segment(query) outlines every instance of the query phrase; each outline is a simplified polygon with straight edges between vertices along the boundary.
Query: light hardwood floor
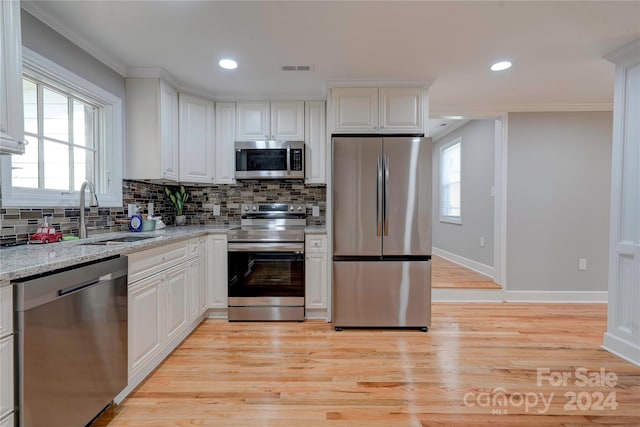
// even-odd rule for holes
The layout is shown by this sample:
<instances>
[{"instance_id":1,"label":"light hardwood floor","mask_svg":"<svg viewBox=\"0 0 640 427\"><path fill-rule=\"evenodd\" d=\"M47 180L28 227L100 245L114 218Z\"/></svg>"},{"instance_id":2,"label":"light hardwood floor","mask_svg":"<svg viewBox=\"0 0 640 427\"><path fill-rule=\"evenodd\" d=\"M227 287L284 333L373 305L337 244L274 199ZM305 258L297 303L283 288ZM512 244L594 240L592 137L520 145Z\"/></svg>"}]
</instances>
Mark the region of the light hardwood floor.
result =
<instances>
[{"instance_id":1,"label":"light hardwood floor","mask_svg":"<svg viewBox=\"0 0 640 427\"><path fill-rule=\"evenodd\" d=\"M501 286L497 284L489 277L466 268L438 256L432 256L432 288L479 289L501 289Z\"/></svg>"},{"instance_id":2,"label":"light hardwood floor","mask_svg":"<svg viewBox=\"0 0 640 427\"><path fill-rule=\"evenodd\" d=\"M336 333L330 324L317 321L298 323L230 323L220 320L207 320L121 405L103 415L94 425L114 427L137 426L298 426L383 427L444 426L577 426L581 425L640 426L640 368L600 348L606 325L606 304L477 304L434 304L431 329L427 333L411 330L346 330ZM608 385L583 386L581 376L600 376L601 370L617 378ZM546 369L552 378L568 374L567 384L554 386L544 377L538 386L538 369ZM571 404L572 392L576 397L575 411ZM546 408L541 399L551 403Z\"/></svg>"}]
</instances>

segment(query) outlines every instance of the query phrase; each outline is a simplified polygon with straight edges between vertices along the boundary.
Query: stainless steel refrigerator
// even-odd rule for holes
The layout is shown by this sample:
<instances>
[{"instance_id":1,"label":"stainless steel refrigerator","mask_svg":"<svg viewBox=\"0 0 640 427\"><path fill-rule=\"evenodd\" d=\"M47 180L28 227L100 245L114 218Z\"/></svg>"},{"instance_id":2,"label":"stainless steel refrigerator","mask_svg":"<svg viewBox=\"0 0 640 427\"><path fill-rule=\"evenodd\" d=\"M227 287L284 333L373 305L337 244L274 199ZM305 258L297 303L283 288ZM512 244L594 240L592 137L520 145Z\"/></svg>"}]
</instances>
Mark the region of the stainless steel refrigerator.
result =
<instances>
[{"instance_id":1,"label":"stainless steel refrigerator","mask_svg":"<svg viewBox=\"0 0 640 427\"><path fill-rule=\"evenodd\" d=\"M427 329L430 325L431 311L431 197L432 175L431 159L432 147L431 138L417 137L333 137L332 183L333 187L333 320L336 330L346 327L398 327Z\"/></svg>"}]
</instances>

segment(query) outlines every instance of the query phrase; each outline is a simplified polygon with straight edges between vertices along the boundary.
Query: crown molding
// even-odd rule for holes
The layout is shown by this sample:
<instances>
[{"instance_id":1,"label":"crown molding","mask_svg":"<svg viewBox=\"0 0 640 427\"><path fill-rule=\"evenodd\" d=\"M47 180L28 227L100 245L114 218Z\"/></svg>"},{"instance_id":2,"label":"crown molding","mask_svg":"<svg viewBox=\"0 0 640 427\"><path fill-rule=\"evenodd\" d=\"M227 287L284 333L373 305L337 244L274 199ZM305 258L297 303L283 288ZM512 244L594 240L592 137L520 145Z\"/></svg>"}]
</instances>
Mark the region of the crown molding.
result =
<instances>
[{"instance_id":1,"label":"crown molding","mask_svg":"<svg viewBox=\"0 0 640 427\"><path fill-rule=\"evenodd\" d=\"M328 80L324 81L325 86L327 89L332 88L344 87L361 88L367 88L394 87L398 88L407 87L415 88L418 87L428 89L433 84L434 80L369 80L365 79L343 80L337 79L339 80Z\"/></svg>"},{"instance_id":2,"label":"crown molding","mask_svg":"<svg viewBox=\"0 0 640 427\"><path fill-rule=\"evenodd\" d=\"M46 13L34 2L21 2L21 8L61 35L96 59L122 76L126 76L126 65L92 44L86 41L86 39L72 31Z\"/></svg>"},{"instance_id":3,"label":"crown molding","mask_svg":"<svg viewBox=\"0 0 640 427\"><path fill-rule=\"evenodd\" d=\"M493 105L479 105L475 106L465 105L456 106L454 105L438 105L431 104L430 109L430 115L434 117L448 115L459 115L473 117L497 117L507 112L511 113L520 112L576 112L613 111L613 103L567 103L565 104L515 104Z\"/></svg>"},{"instance_id":4,"label":"crown molding","mask_svg":"<svg viewBox=\"0 0 640 427\"><path fill-rule=\"evenodd\" d=\"M640 39L637 39L615 50L604 56L604 59L614 63L628 64L640 62Z\"/></svg>"}]
</instances>

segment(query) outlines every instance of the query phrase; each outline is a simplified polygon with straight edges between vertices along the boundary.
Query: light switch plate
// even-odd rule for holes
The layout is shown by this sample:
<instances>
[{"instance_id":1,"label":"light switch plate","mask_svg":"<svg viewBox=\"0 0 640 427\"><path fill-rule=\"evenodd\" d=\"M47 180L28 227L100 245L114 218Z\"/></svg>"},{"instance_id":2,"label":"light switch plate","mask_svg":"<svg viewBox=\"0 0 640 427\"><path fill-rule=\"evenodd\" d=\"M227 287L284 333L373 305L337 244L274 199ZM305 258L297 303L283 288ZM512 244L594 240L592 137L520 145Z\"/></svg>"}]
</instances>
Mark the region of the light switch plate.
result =
<instances>
[{"instance_id":1,"label":"light switch plate","mask_svg":"<svg viewBox=\"0 0 640 427\"><path fill-rule=\"evenodd\" d=\"M214 204L213 207L213 215L216 216L220 216L221 214L221 206L216 204Z\"/></svg>"},{"instance_id":2,"label":"light switch plate","mask_svg":"<svg viewBox=\"0 0 640 427\"><path fill-rule=\"evenodd\" d=\"M313 206L312 209L312 216L314 217L316 217L320 216L319 206Z\"/></svg>"}]
</instances>

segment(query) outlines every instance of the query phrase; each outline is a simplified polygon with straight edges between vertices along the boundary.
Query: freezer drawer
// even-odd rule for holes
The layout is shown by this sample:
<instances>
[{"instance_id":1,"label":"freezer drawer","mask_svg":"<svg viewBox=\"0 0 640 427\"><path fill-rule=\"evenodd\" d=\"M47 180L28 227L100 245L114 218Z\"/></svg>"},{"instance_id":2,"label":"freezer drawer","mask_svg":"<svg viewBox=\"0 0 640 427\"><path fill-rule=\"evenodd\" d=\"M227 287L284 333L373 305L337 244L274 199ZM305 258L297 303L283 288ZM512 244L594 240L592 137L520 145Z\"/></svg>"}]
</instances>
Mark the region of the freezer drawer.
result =
<instances>
[{"instance_id":1,"label":"freezer drawer","mask_svg":"<svg viewBox=\"0 0 640 427\"><path fill-rule=\"evenodd\" d=\"M334 327L392 327L425 328L430 326L431 316L431 261L333 261L333 269Z\"/></svg>"}]
</instances>

